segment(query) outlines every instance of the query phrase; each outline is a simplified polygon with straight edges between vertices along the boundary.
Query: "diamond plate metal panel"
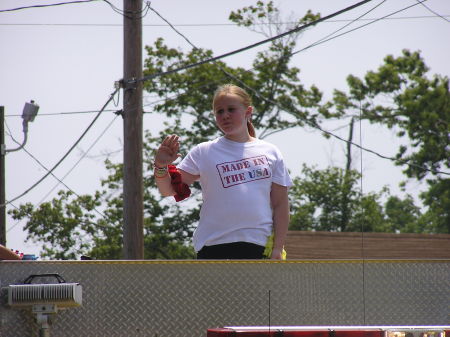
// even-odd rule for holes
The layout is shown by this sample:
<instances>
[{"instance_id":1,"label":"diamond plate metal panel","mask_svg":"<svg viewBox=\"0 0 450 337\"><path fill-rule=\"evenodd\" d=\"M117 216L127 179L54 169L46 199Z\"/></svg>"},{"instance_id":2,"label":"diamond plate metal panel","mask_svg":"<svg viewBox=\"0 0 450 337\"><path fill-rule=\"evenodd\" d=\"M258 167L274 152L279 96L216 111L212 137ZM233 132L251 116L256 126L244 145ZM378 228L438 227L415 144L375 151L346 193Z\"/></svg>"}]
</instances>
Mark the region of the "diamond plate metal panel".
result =
<instances>
[{"instance_id":1,"label":"diamond plate metal panel","mask_svg":"<svg viewBox=\"0 0 450 337\"><path fill-rule=\"evenodd\" d=\"M394 325L399 322L404 325L431 325L448 324L450 320L450 265L432 262L428 263L402 262L395 263L366 263L366 288L365 295L367 324L377 324Z\"/></svg>"},{"instance_id":2,"label":"diamond plate metal panel","mask_svg":"<svg viewBox=\"0 0 450 337\"><path fill-rule=\"evenodd\" d=\"M19 262L0 262L0 280L3 288L10 284L20 283L31 274L58 273L69 282L79 282L83 288L83 307L61 311L55 317L50 330L52 336L151 336L188 337L205 336L207 328L227 326L312 325L439 325L450 324L449 312L450 294L450 261L288 261L284 262L222 261L23 261ZM29 311L8 309L5 288L0 297L0 335L6 337L38 336L38 327ZM54 282L51 278L39 282Z\"/></svg>"}]
</instances>

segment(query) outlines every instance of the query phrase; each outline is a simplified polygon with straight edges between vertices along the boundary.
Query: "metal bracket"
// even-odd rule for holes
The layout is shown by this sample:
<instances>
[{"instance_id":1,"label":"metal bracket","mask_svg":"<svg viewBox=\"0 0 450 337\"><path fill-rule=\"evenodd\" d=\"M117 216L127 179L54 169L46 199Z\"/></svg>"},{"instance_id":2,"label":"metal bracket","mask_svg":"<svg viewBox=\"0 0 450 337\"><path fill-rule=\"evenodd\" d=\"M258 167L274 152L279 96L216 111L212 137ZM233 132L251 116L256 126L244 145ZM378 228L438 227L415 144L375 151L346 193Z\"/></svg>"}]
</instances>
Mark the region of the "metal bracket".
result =
<instances>
[{"instance_id":1,"label":"metal bracket","mask_svg":"<svg viewBox=\"0 0 450 337\"><path fill-rule=\"evenodd\" d=\"M55 314L58 312L57 305L53 304L36 304L32 306L32 312L36 314Z\"/></svg>"},{"instance_id":2,"label":"metal bracket","mask_svg":"<svg viewBox=\"0 0 450 337\"><path fill-rule=\"evenodd\" d=\"M125 89L126 90L136 90L137 88L138 80L134 77L130 79L125 81L126 80L122 79L118 81L115 82L114 86L116 89L121 88Z\"/></svg>"}]
</instances>

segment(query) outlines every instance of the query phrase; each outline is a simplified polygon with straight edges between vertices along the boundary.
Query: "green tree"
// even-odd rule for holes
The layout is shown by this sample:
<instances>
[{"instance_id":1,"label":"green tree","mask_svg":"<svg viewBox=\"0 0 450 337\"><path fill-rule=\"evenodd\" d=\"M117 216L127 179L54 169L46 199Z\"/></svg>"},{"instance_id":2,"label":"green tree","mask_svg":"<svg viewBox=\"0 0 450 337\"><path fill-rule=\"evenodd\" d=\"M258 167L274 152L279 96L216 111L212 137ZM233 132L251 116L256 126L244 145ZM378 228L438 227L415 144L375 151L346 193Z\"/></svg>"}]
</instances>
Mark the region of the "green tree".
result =
<instances>
[{"instance_id":1,"label":"green tree","mask_svg":"<svg viewBox=\"0 0 450 337\"><path fill-rule=\"evenodd\" d=\"M396 196L389 196L389 197L385 204L384 210L387 223L387 227L390 232L413 233L420 233L424 231L419 222L422 215L419 207L415 205L414 200L411 195L407 195L403 200Z\"/></svg>"},{"instance_id":2,"label":"green tree","mask_svg":"<svg viewBox=\"0 0 450 337\"><path fill-rule=\"evenodd\" d=\"M351 75L347 79L349 94L336 90L334 94L333 103L334 110L329 117L343 117L351 111L361 111L361 118L380 124L395 130L400 138L406 138L405 145L400 146L395 157L395 164L405 167L404 173L410 178L421 180L426 178L430 190L421 194L421 198L428 209L427 219L440 219L424 226L431 232L450 233L450 219L446 211L448 204L448 189L450 185L448 176L450 165L450 149L448 145L450 140L450 105L449 78L436 75L429 78L427 74L429 70L419 52L411 52L405 49L400 57L396 58L390 55L384 59L384 63L375 71L370 71L361 79Z\"/></svg>"},{"instance_id":3,"label":"green tree","mask_svg":"<svg viewBox=\"0 0 450 337\"><path fill-rule=\"evenodd\" d=\"M450 105L449 78L434 75L430 80L427 76L428 68L421 57L419 52L411 52L405 49L400 57L387 56L384 60L384 64L376 71L368 71L363 80L350 75L347 79L351 94L348 96L341 92L336 91L335 96L341 102L345 98L348 107L358 108L359 103L362 103L362 117L374 123L381 123L390 128L396 128L398 137L408 136L410 143L399 148L396 157L398 165L404 165L406 174L410 177L414 177L420 180L428 174L437 175L439 169L450 169L450 148L448 147L450 126Z\"/></svg>"},{"instance_id":4,"label":"green tree","mask_svg":"<svg viewBox=\"0 0 450 337\"><path fill-rule=\"evenodd\" d=\"M291 215L290 230L297 230L368 232L413 233L431 232L425 225L431 223L430 217L438 212L430 212L423 214L410 195L406 195L404 199L391 195L389 190L385 187L378 193L361 194L359 183L360 175L356 170L346 170L336 167L330 167L320 170L304 165L301 176L294 178L294 184L290 192ZM346 203L346 207L341 206Z\"/></svg>"},{"instance_id":5,"label":"green tree","mask_svg":"<svg viewBox=\"0 0 450 337\"><path fill-rule=\"evenodd\" d=\"M72 198L73 192L60 191L58 194L59 198L55 198L50 202L43 203L36 209L29 203L20 206L19 210L12 210L13 219L29 218L25 228L29 232L28 237L44 243L42 257L52 257L58 259L71 259L75 258L77 253L82 254L88 252L92 244L91 236L97 232L96 225L94 221L95 217L92 213L92 209L99 206L98 198L99 194L92 196L81 196L75 199Z\"/></svg>"},{"instance_id":6,"label":"green tree","mask_svg":"<svg viewBox=\"0 0 450 337\"><path fill-rule=\"evenodd\" d=\"M450 234L450 179L444 179L440 178L433 180L428 180L429 189L421 194L421 197L424 203L428 208L422 219L420 219L423 223L424 232L435 233L445 233Z\"/></svg>"},{"instance_id":7,"label":"green tree","mask_svg":"<svg viewBox=\"0 0 450 337\"><path fill-rule=\"evenodd\" d=\"M291 218L290 229L295 230L336 231L364 231L368 232L375 231L382 232L387 231L383 210L380 199L383 193L387 193L386 188L377 194L372 193L362 196L358 185L360 176L357 171L351 170L347 171L337 167L330 167L320 170L303 165L301 176L294 178L294 183L290 191ZM346 209L341 206L346 203Z\"/></svg>"}]
</instances>

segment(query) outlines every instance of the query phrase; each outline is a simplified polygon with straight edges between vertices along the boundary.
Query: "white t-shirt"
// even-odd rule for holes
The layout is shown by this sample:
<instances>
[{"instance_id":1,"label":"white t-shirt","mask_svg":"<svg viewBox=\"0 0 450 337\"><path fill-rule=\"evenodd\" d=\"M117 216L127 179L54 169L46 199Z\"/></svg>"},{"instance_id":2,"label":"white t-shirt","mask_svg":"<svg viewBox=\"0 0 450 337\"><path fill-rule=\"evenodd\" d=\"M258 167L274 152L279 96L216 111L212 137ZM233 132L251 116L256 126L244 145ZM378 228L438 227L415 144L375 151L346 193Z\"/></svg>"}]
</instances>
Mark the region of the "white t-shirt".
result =
<instances>
[{"instance_id":1,"label":"white t-shirt","mask_svg":"<svg viewBox=\"0 0 450 337\"><path fill-rule=\"evenodd\" d=\"M242 241L253 243L264 246L272 232L273 217L270 199L271 184L275 183L284 186L291 186L292 182L289 175L281 154L277 147L267 142L257 139L251 142L242 143L231 141L223 136L212 141L205 142L195 146L179 164L178 168L193 175L199 175L202 189L203 203L200 213L200 221L193 237L194 248L197 252L205 245L212 245Z\"/></svg>"}]
</instances>

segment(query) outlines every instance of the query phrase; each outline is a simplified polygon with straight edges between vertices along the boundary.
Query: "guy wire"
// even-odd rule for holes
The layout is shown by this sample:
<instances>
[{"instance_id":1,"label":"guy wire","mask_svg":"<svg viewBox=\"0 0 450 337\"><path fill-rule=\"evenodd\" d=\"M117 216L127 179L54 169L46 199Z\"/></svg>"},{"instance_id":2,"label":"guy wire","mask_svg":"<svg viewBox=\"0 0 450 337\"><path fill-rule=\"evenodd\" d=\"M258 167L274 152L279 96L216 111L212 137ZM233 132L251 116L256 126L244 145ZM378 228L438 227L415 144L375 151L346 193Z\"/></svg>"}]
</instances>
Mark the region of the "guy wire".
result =
<instances>
[{"instance_id":1,"label":"guy wire","mask_svg":"<svg viewBox=\"0 0 450 337\"><path fill-rule=\"evenodd\" d=\"M361 99L359 105L359 132L360 154L360 196L361 220L361 245L362 267L362 287L363 321L363 325L366 325L366 310L365 287L365 263L364 240L364 218L363 195L363 161L362 138L362 114Z\"/></svg>"},{"instance_id":2,"label":"guy wire","mask_svg":"<svg viewBox=\"0 0 450 337\"><path fill-rule=\"evenodd\" d=\"M271 291L269 288L268 293L268 316L269 320L268 322L269 334L270 336L271 322Z\"/></svg>"}]
</instances>

